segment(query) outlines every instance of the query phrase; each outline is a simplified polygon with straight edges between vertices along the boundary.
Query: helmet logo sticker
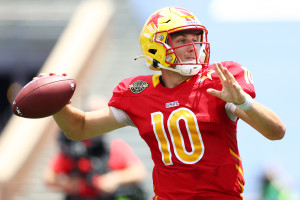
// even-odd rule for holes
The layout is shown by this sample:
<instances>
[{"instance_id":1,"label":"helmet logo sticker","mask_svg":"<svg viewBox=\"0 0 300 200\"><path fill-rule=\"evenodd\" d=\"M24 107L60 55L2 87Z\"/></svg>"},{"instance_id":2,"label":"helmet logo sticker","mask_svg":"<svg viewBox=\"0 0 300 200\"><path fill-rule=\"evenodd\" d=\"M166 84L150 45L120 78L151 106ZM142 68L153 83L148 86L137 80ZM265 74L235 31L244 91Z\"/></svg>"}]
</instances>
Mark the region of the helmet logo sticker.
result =
<instances>
[{"instance_id":1,"label":"helmet logo sticker","mask_svg":"<svg viewBox=\"0 0 300 200\"><path fill-rule=\"evenodd\" d=\"M181 8L177 7L176 9L178 9L183 15L180 16L185 17L186 21L195 21L193 14L191 14L188 10Z\"/></svg>"},{"instance_id":2,"label":"helmet logo sticker","mask_svg":"<svg viewBox=\"0 0 300 200\"><path fill-rule=\"evenodd\" d=\"M199 24L195 18L195 16L189 11L183 8L178 7L174 7L176 8L172 11L176 14L181 17L185 18L185 24L188 25Z\"/></svg>"},{"instance_id":3,"label":"helmet logo sticker","mask_svg":"<svg viewBox=\"0 0 300 200\"><path fill-rule=\"evenodd\" d=\"M145 90L149 85L146 81L145 81L140 80L136 81L130 85L129 86L130 91L135 94L138 94Z\"/></svg>"},{"instance_id":4,"label":"helmet logo sticker","mask_svg":"<svg viewBox=\"0 0 300 200\"><path fill-rule=\"evenodd\" d=\"M157 30L159 17L160 18L164 16L160 15L160 12L158 12L152 16L149 20L146 26L146 28L149 24L155 27L153 28Z\"/></svg>"}]
</instances>

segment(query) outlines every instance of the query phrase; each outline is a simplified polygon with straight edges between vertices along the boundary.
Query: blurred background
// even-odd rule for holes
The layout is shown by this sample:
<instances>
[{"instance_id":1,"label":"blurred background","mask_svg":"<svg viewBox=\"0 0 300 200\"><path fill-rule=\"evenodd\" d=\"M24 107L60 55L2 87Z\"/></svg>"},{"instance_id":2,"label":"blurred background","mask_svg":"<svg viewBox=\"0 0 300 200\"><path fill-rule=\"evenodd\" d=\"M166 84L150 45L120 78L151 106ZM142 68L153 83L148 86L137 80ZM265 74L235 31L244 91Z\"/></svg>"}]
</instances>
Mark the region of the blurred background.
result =
<instances>
[{"instance_id":1,"label":"blurred background","mask_svg":"<svg viewBox=\"0 0 300 200\"><path fill-rule=\"evenodd\" d=\"M277 190L283 191L280 199L299 199L300 186L299 155L300 151L299 118L300 106L298 102L299 96L299 81L300 65L298 61L300 41L300 2L296 0L223 0L188 0L184 1L178 0L88 0L54 0L50 1L38 0L0 0L0 132L0 188L0 200L48 200L62 200L62 195L45 187L42 179L44 170L50 158L57 150L56 135L58 131L51 119L46 119L46 128L35 135L38 130L36 124L43 126L44 122L39 120L17 119L11 115L11 102L17 91L41 71L46 72L66 72L78 79L79 88L74 97L74 104L80 106L85 97L94 94L101 94L107 101L111 97L114 86L124 78L138 75L153 74L142 61L134 61L134 57L141 54L139 43L139 33L147 18L157 9L168 6L179 6L191 10L209 30L208 39L211 44L211 63L218 61L233 60L247 67L252 73L257 94L256 100L274 110L287 126L286 137L280 141L269 141L240 120L238 131L238 141L244 168L244 174L246 181L245 190L243 195L245 200L256 200L261 199L265 182L274 182ZM153 194L151 176L153 166L149 150L145 142L141 140L136 129L130 127L107 134L107 140L119 137L128 142L147 167L148 174L144 184L150 199ZM27 152L22 148L28 148L31 141L35 141L26 155L20 155L20 151ZM83 47L86 40L90 47ZM95 6L85 6L92 2ZM14 172L5 172L12 168ZM94 32L97 36L91 37ZM78 60L81 55L84 59ZM97 29L101 25L102 29Z\"/></svg>"}]
</instances>

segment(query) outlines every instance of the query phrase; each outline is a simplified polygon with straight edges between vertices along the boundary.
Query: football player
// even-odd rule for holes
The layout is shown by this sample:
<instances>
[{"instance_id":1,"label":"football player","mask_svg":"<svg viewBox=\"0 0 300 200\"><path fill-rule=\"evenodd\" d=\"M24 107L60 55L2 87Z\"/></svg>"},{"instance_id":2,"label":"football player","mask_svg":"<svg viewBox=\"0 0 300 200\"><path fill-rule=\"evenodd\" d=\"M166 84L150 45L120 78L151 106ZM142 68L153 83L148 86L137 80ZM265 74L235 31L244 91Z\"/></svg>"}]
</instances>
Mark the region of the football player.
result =
<instances>
[{"instance_id":1,"label":"football player","mask_svg":"<svg viewBox=\"0 0 300 200\"><path fill-rule=\"evenodd\" d=\"M123 80L116 86L107 107L104 109L91 112L84 112L67 104L63 109L54 115L54 119L66 135L73 140L82 140L126 126L133 126L137 128L140 135L149 146L154 164L153 177L155 200L189 200L193 199L210 200L238 200L242 199L244 179L241 159L239 153L236 136L238 119L243 120L268 139L273 140L283 139L285 132L285 125L273 111L254 100L256 94L249 70L236 62L228 61L209 64L210 52L210 45L207 39L208 31L190 11L177 7L166 7L153 13L146 22L140 34L140 42L143 55L137 58L144 58L148 67L153 70L160 70L161 74L134 77Z\"/></svg>"}]
</instances>

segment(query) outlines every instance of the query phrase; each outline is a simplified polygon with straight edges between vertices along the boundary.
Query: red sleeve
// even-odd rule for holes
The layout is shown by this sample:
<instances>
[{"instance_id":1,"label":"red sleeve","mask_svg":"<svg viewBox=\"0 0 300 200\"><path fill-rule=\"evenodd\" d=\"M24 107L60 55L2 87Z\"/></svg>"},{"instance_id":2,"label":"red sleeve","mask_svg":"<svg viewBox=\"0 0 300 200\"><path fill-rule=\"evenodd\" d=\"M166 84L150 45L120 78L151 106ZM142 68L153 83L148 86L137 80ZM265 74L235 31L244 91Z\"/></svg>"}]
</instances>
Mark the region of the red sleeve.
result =
<instances>
[{"instance_id":1,"label":"red sleeve","mask_svg":"<svg viewBox=\"0 0 300 200\"><path fill-rule=\"evenodd\" d=\"M70 173L73 168L74 164L74 161L71 159L67 157L61 152L60 152L52 158L50 162L50 168L56 173Z\"/></svg>"},{"instance_id":2,"label":"red sleeve","mask_svg":"<svg viewBox=\"0 0 300 200\"><path fill-rule=\"evenodd\" d=\"M122 140L120 139L115 139L111 142L110 147L110 155L108 163L109 168L113 170L123 169L128 167L128 166L136 164L141 162L140 160L129 145Z\"/></svg>"},{"instance_id":3,"label":"red sleeve","mask_svg":"<svg viewBox=\"0 0 300 200\"><path fill-rule=\"evenodd\" d=\"M131 81L133 80L130 78L128 78L123 80L114 88L113 93L113 95L109 102L108 103L109 106L111 106L124 110L126 110L127 105L122 103L120 102L122 102L121 98L126 98L127 96L128 87Z\"/></svg>"},{"instance_id":4,"label":"red sleeve","mask_svg":"<svg viewBox=\"0 0 300 200\"><path fill-rule=\"evenodd\" d=\"M245 67L235 62L231 61L227 61L222 63L224 67L226 67L235 78L239 84L240 84L244 91L254 98L255 98L256 95L255 90L253 83L251 72Z\"/></svg>"},{"instance_id":5,"label":"red sleeve","mask_svg":"<svg viewBox=\"0 0 300 200\"><path fill-rule=\"evenodd\" d=\"M131 104L123 103L126 102L132 102L132 98L134 98L140 93L135 93L131 91L130 86L136 82L140 81L150 83L152 82L152 75L148 75L146 76L137 76L129 78L127 78L123 80L115 87L113 91L113 95L110 100L109 99L108 105L111 106L124 110L129 116L130 114L130 113L135 111L137 109L131 109L133 108Z\"/></svg>"}]
</instances>

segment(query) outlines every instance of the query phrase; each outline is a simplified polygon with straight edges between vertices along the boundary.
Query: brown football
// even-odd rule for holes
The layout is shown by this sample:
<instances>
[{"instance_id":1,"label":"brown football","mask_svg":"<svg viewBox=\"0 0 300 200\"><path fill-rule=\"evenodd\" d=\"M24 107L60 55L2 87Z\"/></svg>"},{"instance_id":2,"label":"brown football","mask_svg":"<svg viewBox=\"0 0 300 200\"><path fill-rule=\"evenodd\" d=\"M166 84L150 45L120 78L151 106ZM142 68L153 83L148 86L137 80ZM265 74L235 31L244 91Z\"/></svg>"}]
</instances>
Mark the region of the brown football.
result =
<instances>
[{"instance_id":1,"label":"brown football","mask_svg":"<svg viewBox=\"0 0 300 200\"><path fill-rule=\"evenodd\" d=\"M76 81L72 78L62 75L53 75L49 76L43 76L31 81L26 85L20 91L13 102L12 109L13 113L18 116L26 118L41 118L49 116L54 114L63 108L70 100L73 95L76 88Z\"/></svg>"}]
</instances>

